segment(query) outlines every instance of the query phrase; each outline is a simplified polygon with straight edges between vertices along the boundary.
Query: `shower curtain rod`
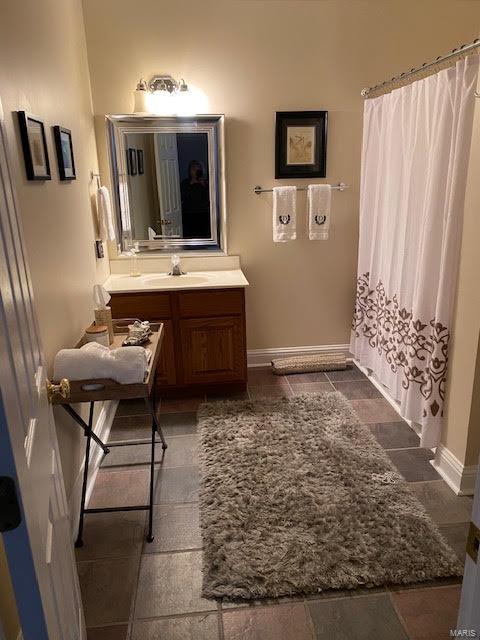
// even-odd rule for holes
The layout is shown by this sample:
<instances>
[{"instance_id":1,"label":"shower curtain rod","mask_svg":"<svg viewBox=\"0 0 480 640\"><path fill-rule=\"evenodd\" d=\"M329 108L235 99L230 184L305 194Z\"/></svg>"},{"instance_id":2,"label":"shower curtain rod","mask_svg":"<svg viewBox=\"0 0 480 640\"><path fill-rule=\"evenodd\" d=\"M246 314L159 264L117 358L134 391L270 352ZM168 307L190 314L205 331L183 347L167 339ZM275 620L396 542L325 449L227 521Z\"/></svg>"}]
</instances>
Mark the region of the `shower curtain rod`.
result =
<instances>
[{"instance_id":1,"label":"shower curtain rod","mask_svg":"<svg viewBox=\"0 0 480 640\"><path fill-rule=\"evenodd\" d=\"M461 45L458 49L454 49L449 53L445 55L437 57L436 60L427 63L423 63L422 66L415 68L415 67L410 70L383 82L371 87L363 88L360 94L367 99L370 93L371 92L376 91L397 81L406 79L430 68L449 59L475 49L480 46L480 39L475 39L473 42L467 45Z\"/></svg>"}]
</instances>

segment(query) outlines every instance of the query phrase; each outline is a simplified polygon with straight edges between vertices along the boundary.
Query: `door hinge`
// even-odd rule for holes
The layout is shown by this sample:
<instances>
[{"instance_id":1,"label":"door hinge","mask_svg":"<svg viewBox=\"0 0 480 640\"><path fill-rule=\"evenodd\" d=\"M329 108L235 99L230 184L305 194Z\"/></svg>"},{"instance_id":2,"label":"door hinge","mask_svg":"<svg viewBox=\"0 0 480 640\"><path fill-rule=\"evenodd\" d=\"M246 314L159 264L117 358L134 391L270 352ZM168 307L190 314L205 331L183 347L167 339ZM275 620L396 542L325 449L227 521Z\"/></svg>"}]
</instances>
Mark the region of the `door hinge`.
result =
<instances>
[{"instance_id":1,"label":"door hinge","mask_svg":"<svg viewBox=\"0 0 480 640\"><path fill-rule=\"evenodd\" d=\"M480 529L471 521L468 535L467 540L467 545L466 549L468 554L474 562L477 562L480 542Z\"/></svg>"},{"instance_id":2,"label":"door hinge","mask_svg":"<svg viewBox=\"0 0 480 640\"><path fill-rule=\"evenodd\" d=\"M14 480L8 476L0 476L0 532L6 532L14 529L18 527L22 521L21 512Z\"/></svg>"}]
</instances>

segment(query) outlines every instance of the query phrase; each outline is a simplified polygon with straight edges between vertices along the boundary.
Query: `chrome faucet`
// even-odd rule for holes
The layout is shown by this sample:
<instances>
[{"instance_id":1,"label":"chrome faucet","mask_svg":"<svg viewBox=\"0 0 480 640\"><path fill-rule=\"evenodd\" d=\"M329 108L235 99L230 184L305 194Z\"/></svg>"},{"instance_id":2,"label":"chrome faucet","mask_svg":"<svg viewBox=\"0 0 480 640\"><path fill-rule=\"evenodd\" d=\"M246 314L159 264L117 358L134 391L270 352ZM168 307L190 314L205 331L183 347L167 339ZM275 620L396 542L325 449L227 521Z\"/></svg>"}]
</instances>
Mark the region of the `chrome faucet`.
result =
<instances>
[{"instance_id":1,"label":"chrome faucet","mask_svg":"<svg viewBox=\"0 0 480 640\"><path fill-rule=\"evenodd\" d=\"M177 254L174 254L171 259L171 271L166 275L172 276L176 276L185 275L185 272L181 271L180 258Z\"/></svg>"}]
</instances>

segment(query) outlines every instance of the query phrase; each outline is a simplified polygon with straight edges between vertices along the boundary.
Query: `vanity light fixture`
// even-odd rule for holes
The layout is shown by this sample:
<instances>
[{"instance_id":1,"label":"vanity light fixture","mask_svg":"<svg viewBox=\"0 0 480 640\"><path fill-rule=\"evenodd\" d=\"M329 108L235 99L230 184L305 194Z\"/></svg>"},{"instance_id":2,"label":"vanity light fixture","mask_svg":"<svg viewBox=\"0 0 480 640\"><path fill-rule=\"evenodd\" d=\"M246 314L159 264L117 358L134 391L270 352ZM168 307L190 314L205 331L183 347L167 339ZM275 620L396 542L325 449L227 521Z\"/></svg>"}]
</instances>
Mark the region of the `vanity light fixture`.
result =
<instances>
[{"instance_id":1,"label":"vanity light fixture","mask_svg":"<svg viewBox=\"0 0 480 640\"><path fill-rule=\"evenodd\" d=\"M146 113L160 115L193 115L201 112L205 112L206 100L205 95L200 90L190 88L182 77L179 82L169 75L159 75L154 77L147 83L146 79L141 78L134 93L135 100L134 107L134 113Z\"/></svg>"}]
</instances>

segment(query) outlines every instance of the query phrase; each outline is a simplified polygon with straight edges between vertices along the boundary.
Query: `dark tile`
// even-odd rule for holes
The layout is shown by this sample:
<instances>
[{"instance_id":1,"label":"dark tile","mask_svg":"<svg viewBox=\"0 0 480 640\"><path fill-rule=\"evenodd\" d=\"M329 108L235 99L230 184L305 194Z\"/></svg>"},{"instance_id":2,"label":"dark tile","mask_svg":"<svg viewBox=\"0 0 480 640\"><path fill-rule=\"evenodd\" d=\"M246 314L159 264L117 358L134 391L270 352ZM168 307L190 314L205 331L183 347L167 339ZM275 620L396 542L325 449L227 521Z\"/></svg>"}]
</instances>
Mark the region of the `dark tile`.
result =
<instances>
[{"instance_id":1,"label":"dark tile","mask_svg":"<svg viewBox=\"0 0 480 640\"><path fill-rule=\"evenodd\" d=\"M198 464L198 437L195 435L188 435L179 437L167 438L168 449L164 451L161 444L157 439L155 454L155 461L164 468L184 466L194 466ZM123 446L112 448L109 454L102 459L102 468L116 467L130 465L146 465L150 463L151 448L151 444L141 444L143 445Z\"/></svg>"},{"instance_id":2,"label":"dark tile","mask_svg":"<svg viewBox=\"0 0 480 640\"><path fill-rule=\"evenodd\" d=\"M104 507L113 507L139 505L145 504L148 498L149 480L149 469L132 469L119 471L107 470L102 470L98 473L92 494L88 506L97 508Z\"/></svg>"},{"instance_id":3,"label":"dark tile","mask_svg":"<svg viewBox=\"0 0 480 640\"><path fill-rule=\"evenodd\" d=\"M374 423L399 422L399 415L389 403L383 398L373 399L351 400L350 402L360 421L365 424Z\"/></svg>"},{"instance_id":4,"label":"dark tile","mask_svg":"<svg viewBox=\"0 0 480 640\"><path fill-rule=\"evenodd\" d=\"M311 382L307 383L298 383L292 386L293 395L297 396L306 393L332 392L334 391L333 386L328 382Z\"/></svg>"},{"instance_id":5,"label":"dark tile","mask_svg":"<svg viewBox=\"0 0 480 640\"><path fill-rule=\"evenodd\" d=\"M303 603L294 603L268 607L243 608L237 610L227 611L222 614L225 640L312 640L312 631L307 611Z\"/></svg>"},{"instance_id":6,"label":"dark tile","mask_svg":"<svg viewBox=\"0 0 480 640\"><path fill-rule=\"evenodd\" d=\"M203 599L201 595L202 575L202 552L192 552L165 554L149 554L142 557L136 602L135 619L141 618L166 616L193 612L214 611L218 608L215 601Z\"/></svg>"},{"instance_id":7,"label":"dark tile","mask_svg":"<svg viewBox=\"0 0 480 640\"><path fill-rule=\"evenodd\" d=\"M289 386L285 376L279 376L274 374L271 368L254 368L248 368L247 381L248 379L248 385L257 386L278 386L282 387Z\"/></svg>"},{"instance_id":8,"label":"dark tile","mask_svg":"<svg viewBox=\"0 0 480 640\"><path fill-rule=\"evenodd\" d=\"M154 519L153 526L155 538L152 543L144 543L144 553L151 553L172 551L194 549L198 549L202 547L202 540L199 519L199 507L197 503L190 504L174 504L154 507Z\"/></svg>"},{"instance_id":9,"label":"dark tile","mask_svg":"<svg viewBox=\"0 0 480 640\"><path fill-rule=\"evenodd\" d=\"M196 412L201 403L204 402L204 396L197 396L199 397L181 398L168 398L162 399L160 407L160 415L172 413L177 413Z\"/></svg>"},{"instance_id":10,"label":"dark tile","mask_svg":"<svg viewBox=\"0 0 480 640\"><path fill-rule=\"evenodd\" d=\"M306 383L317 382L329 382L329 381L325 373L321 372L309 372L311 373L306 373L290 374L286 376L289 383L293 385Z\"/></svg>"},{"instance_id":11,"label":"dark tile","mask_svg":"<svg viewBox=\"0 0 480 640\"><path fill-rule=\"evenodd\" d=\"M249 393L252 400L256 400L264 398L274 398L284 397L289 398L293 396L293 394L290 385L282 386L249 386Z\"/></svg>"},{"instance_id":12,"label":"dark tile","mask_svg":"<svg viewBox=\"0 0 480 640\"><path fill-rule=\"evenodd\" d=\"M116 416L123 416L143 414L147 414L148 412L143 397L138 399L128 400L122 400L120 401L117 409Z\"/></svg>"},{"instance_id":13,"label":"dark tile","mask_svg":"<svg viewBox=\"0 0 480 640\"><path fill-rule=\"evenodd\" d=\"M407 423L403 421L398 422L380 423L370 424L369 427L375 437L381 446L386 449L406 448L417 447L420 445L420 439L413 429L409 427Z\"/></svg>"},{"instance_id":14,"label":"dark tile","mask_svg":"<svg viewBox=\"0 0 480 640\"><path fill-rule=\"evenodd\" d=\"M162 469L159 470L159 475L155 497L155 504L170 503L174 503L197 502L199 498L199 488L200 480L198 467L176 467L178 468Z\"/></svg>"},{"instance_id":15,"label":"dark tile","mask_svg":"<svg viewBox=\"0 0 480 640\"><path fill-rule=\"evenodd\" d=\"M386 452L398 470L408 482L419 482L440 479L440 476L430 463L430 461L434 456L430 449L418 448L408 449L390 450Z\"/></svg>"},{"instance_id":16,"label":"dark tile","mask_svg":"<svg viewBox=\"0 0 480 640\"><path fill-rule=\"evenodd\" d=\"M335 600L308 601L307 606L313 621L315 632L313 637L317 640L331 640L335 639L362 640L408 640L408 637L387 595L373 595L371 596L351 597Z\"/></svg>"},{"instance_id":17,"label":"dark tile","mask_svg":"<svg viewBox=\"0 0 480 640\"><path fill-rule=\"evenodd\" d=\"M128 625L114 625L116 626L100 627L87 629L87 640L127 640L128 629Z\"/></svg>"},{"instance_id":18,"label":"dark tile","mask_svg":"<svg viewBox=\"0 0 480 640\"><path fill-rule=\"evenodd\" d=\"M368 380L355 380L353 381L337 381L333 383L336 390L342 393L348 399L364 399L381 398L382 395L378 389Z\"/></svg>"},{"instance_id":19,"label":"dark tile","mask_svg":"<svg viewBox=\"0 0 480 640\"><path fill-rule=\"evenodd\" d=\"M128 625L124 624L122 625L118 625L89 628L87 630L87 640L127 640L128 636Z\"/></svg>"},{"instance_id":20,"label":"dark tile","mask_svg":"<svg viewBox=\"0 0 480 640\"><path fill-rule=\"evenodd\" d=\"M100 558L126 557L139 555L141 551L145 534L146 512L120 512L114 513L86 514L83 533L84 546L76 550L77 560L90 560Z\"/></svg>"},{"instance_id":21,"label":"dark tile","mask_svg":"<svg viewBox=\"0 0 480 640\"><path fill-rule=\"evenodd\" d=\"M330 371L325 372L327 376L332 382L339 381L362 380L368 380L367 376L366 376L353 364L348 363L346 370Z\"/></svg>"},{"instance_id":22,"label":"dark tile","mask_svg":"<svg viewBox=\"0 0 480 640\"><path fill-rule=\"evenodd\" d=\"M469 523L460 523L456 524L439 525L439 528L443 536L451 547L455 552L462 563L465 561L466 553L466 544L469 528Z\"/></svg>"},{"instance_id":23,"label":"dark tile","mask_svg":"<svg viewBox=\"0 0 480 640\"><path fill-rule=\"evenodd\" d=\"M119 622L125 622L129 621L134 594L138 568L139 558L99 560L82 562L78 562L78 570L87 627L91 627Z\"/></svg>"},{"instance_id":24,"label":"dark tile","mask_svg":"<svg viewBox=\"0 0 480 640\"><path fill-rule=\"evenodd\" d=\"M196 433L198 421L196 411L194 412L182 412L166 414L162 414L159 421L164 435L166 437L170 437L180 435L186 435Z\"/></svg>"},{"instance_id":25,"label":"dark tile","mask_svg":"<svg viewBox=\"0 0 480 640\"><path fill-rule=\"evenodd\" d=\"M471 497L465 496L457 496L448 486L443 480L438 481L427 482L416 484L411 487L418 499L422 502L426 509L435 521L439 524L455 524L469 522L471 517L473 501Z\"/></svg>"},{"instance_id":26,"label":"dark tile","mask_svg":"<svg viewBox=\"0 0 480 640\"><path fill-rule=\"evenodd\" d=\"M405 624L411 640L439 640L451 637L450 630L456 628L461 589L459 585L429 589L418 589L392 592L391 597Z\"/></svg>"},{"instance_id":27,"label":"dark tile","mask_svg":"<svg viewBox=\"0 0 480 640\"><path fill-rule=\"evenodd\" d=\"M219 628L218 615L214 613L197 616L180 617L167 619L142 621L134 624L131 640L218 640L219 636Z\"/></svg>"},{"instance_id":28,"label":"dark tile","mask_svg":"<svg viewBox=\"0 0 480 640\"><path fill-rule=\"evenodd\" d=\"M152 420L150 414L124 416L117 413L114 419L109 436L108 441L118 441L149 438L151 434L151 424Z\"/></svg>"}]
</instances>

